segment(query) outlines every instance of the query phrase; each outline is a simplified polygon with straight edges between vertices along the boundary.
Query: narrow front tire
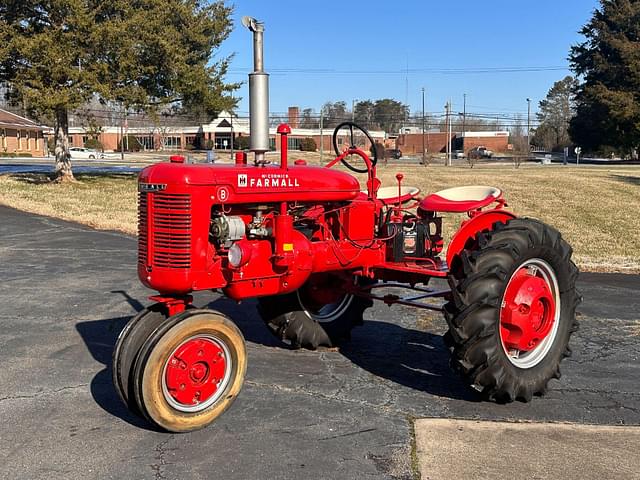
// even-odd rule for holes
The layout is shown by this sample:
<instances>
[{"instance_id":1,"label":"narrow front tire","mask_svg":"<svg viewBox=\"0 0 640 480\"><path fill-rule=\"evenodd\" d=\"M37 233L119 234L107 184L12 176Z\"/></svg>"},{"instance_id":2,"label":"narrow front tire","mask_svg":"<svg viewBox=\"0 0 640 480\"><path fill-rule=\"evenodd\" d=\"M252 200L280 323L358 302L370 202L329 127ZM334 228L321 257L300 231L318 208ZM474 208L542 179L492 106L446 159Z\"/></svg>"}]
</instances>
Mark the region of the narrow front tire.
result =
<instances>
[{"instance_id":1,"label":"narrow front tire","mask_svg":"<svg viewBox=\"0 0 640 480\"><path fill-rule=\"evenodd\" d=\"M135 397L138 407L147 419L162 429L177 433L200 429L210 424L229 408L238 395L243 384L247 362L244 337L232 321L220 313L209 310L194 310L185 311L170 318L145 341L137 358L133 374L135 386Z\"/></svg>"}]
</instances>

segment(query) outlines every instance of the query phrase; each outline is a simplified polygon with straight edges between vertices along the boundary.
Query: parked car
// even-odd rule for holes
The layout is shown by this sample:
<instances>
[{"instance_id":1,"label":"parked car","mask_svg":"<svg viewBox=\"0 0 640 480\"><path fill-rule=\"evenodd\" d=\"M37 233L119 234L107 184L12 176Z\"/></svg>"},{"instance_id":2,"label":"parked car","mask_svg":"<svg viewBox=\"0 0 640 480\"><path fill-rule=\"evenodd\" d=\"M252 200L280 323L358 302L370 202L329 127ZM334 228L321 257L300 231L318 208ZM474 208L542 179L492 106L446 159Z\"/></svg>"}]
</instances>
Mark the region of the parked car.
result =
<instances>
[{"instance_id":1,"label":"parked car","mask_svg":"<svg viewBox=\"0 0 640 480\"><path fill-rule=\"evenodd\" d=\"M466 156L463 150L457 150L453 152L453 158L459 159L463 159L467 157Z\"/></svg>"},{"instance_id":2,"label":"parked car","mask_svg":"<svg viewBox=\"0 0 640 480\"><path fill-rule=\"evenodd\" d=\"M104 158L104 154L96 150L82 147L71 147L69 150L71 159L100 159Z\"/></svg>"},{"instance_id":3,"label":"parked car","mask_svg":"<svg viewBox=\"0 0 640 480\"><path fill-rule=\"evenodd\" d=\"M386 151L385 149L385 154L386 158L400 159L402 157L402 153L401 150L397 149L387 149Z\"/></svg>"},{"instance_id":4,"label":"parked car","mask_svg":"<svg viewBox=\"0 0 640 480\"><path fill-rule=\"evenodd\" d=\"M473 147L469 152L468 155L470 159L490 158L493 156L493 152L485 147L483 146Z\"/></svg>"}]
</instances>

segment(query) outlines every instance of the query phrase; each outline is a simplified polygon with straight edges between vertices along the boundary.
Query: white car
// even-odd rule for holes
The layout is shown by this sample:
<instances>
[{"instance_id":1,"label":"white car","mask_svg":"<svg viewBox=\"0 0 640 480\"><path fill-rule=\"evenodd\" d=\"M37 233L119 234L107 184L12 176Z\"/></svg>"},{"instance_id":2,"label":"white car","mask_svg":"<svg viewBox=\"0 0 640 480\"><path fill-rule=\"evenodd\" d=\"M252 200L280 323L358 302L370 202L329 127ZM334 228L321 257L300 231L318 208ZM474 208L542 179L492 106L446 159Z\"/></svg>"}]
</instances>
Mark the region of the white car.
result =
<instances>
[{"instance_id":1,"label":"white car","mask_svg":"<svg viewBox=\"0 0 640 480\"><path fill-rule=\"evenodd\" d=\"M95 150L82 147L71 147L69 150L71 159L100 159L104 158L104 154Z\"/></svg>"}]
</instances>

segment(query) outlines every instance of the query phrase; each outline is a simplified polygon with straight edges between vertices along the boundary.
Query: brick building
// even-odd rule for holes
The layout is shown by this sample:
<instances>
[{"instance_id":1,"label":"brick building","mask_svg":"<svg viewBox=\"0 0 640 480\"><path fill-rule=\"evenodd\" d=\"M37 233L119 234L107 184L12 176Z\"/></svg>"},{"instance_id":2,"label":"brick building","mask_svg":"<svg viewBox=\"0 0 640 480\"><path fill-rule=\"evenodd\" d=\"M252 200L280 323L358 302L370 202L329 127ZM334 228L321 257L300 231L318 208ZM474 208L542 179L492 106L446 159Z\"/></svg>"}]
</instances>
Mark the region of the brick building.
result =
<instances>
[{"instance_id":1,"label":"brick building","mask_svg":"<svg viewBox=\"0 0 640 480\"><path fill-rule=\"evenodd\" d=\"M464 134L456 134L461 141L455 147L466 152L476 147L483 146L492 151L502 153L510 150L509 141L509 131L489 131L487 132L467 132Z\"/></svg>"},{"instance_id":2,"label":"brick building","mask_svg":"<svg viewBox=\"0 0 640 480\"><path fill-rule=\"evenodd\" d=\"M43 156L46 151L46 142L44 136L44 127L31 120L13 113L0 109L0 154L5 153L20 155Z\"/></svg>"},{"instance_id":3,"label":"brick building","mask_svg":"<svg viewBox=\"0 0 640 480\"><path fill-rule=\"evenodd\" d=\"M490 150L501 153L509 150L509 131L489 131L487 132L480 132L452 133L451 137L452 151L459 150L467 152L475 147L484 146ZM423 133L412 127L412 129L405 129L408 133L402 133L398 135L396 142L397 147L402 151L404 155L421 154L423 146ZM428 153L445 153L449 136L447 132L431 131L426 131L424 135L424 140L425 148Z\"/></svg>"},{"instance_id":4,"label":"brick building","mask_svg":"<svg viewBox=\"0 0 640 480\"><path fill-rule=\"evenodd\" d=\"M221 112L217 118L206 124L187 126L131 126L127 128L116 126L102 126L98 138L105 151L113 151L117 149L122 135L134 136L142 146L144 150L152 151L157 150L165 150L206 149L211 144L215 150L230 150L232 138L245 137L250 137L250 129L249 118L232 116L229 112ZM333 150L332 141L333 128L315 129L299 128L299 110L295 106L289 109L289 117L288 122L292 129L288 139L288 149L293 150L299 150L302 140L309 137L314 139L318 148L322 145L325 152ZM70 145L83 147L91 137L89 130L82 127L69 127ZM389 141L384 131L370 131L371 138L391 149L395 146L393 141ZM269 129L270 145L273 150L280 150L280 145L276 131L278 127L274 126ZM343 136L338 138L339 149L348 140Z\"/></svg>"}]
</instances>

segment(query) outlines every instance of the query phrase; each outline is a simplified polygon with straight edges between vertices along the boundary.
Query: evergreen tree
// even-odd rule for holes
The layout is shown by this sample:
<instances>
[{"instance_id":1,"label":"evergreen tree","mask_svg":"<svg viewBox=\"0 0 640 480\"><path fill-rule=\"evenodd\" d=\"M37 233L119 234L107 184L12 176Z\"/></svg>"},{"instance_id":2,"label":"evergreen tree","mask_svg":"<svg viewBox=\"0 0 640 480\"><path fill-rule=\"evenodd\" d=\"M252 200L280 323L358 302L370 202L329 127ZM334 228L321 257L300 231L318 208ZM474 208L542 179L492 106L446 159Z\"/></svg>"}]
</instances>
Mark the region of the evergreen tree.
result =
<instances>
[{"instance_id":1,"label":"evergreen tree","mask_svg":"<svg viewBox=\"0 0 640 480\"><path fill-rule=\"evenodd\" d=\"M409 114L409 107L402 103L392 99L382 99L380 100L376 100L374 107L374 121L384 130L388 132L398 132L400 128L408 118Z\"/></svg>"},{"instance_id":2,"label":"evergreen tree","mask_svg":"<svg viewBox=\"0 0 640 480\"><path fill-rule=\"evenodd\" d=\"M554 83L547 95L539 104L539 110L537 117L539 124L532 139L533 144L544 147L548 150L558 149L570 145L571 141L568 131L569 124L575 113L574 93L578 84L576 80L571 76L566 76L564 79Z\"/></svg>"},{"instance_id":3,"label":"evergreen tree","mask_svg":"<svg viewBox=\"0 0 640 480\"><path fill-rule=\"evenodd\" d=\"M118 0L0 0L0 82L7 81L15 98L36 114L51 114L55 120L55 175L58 180L74 179L69 158L68 133L68 112L88 101L96 95L104 102L116 102L125 111L132 109L152 112L171 106L197 113L214 114L235 104L229 93L238 86L225 84L223 79L228 66L228 58L209 64L214 52L231 31L230 9L221 1L210 3L204 0L147 0L143 2Z\"/></svg>"},{"instance_id":4,"label":"evergreen tree","mask_svg":"<svg viewBox=\"0 0 640 480\"><path fill-rule=\"evenodd\" d=\"M582 82L577 90L576 99L577 104L576 115L571 122L569 132L574 142L586 149L597 150L607 146L612 146L628 153L640 146L640 0L601 0L599 8L595 10L592 18L580 32L587 40L571 48L570 60L573 69Z\"/></svg>"},{"instance_id":5,"label":"evergreen tree","mask_svg":"<svg viewBox=\"0 0 640 480\"><path fill-rule=\"evenodd\" d=\"M375 116L375 104L370 100L363 100L365 101L360 101L355 104L354 114L355 122L356 123L368 129L376 129L380 128L374 120Z\"/></svg>"}]
</instances>

